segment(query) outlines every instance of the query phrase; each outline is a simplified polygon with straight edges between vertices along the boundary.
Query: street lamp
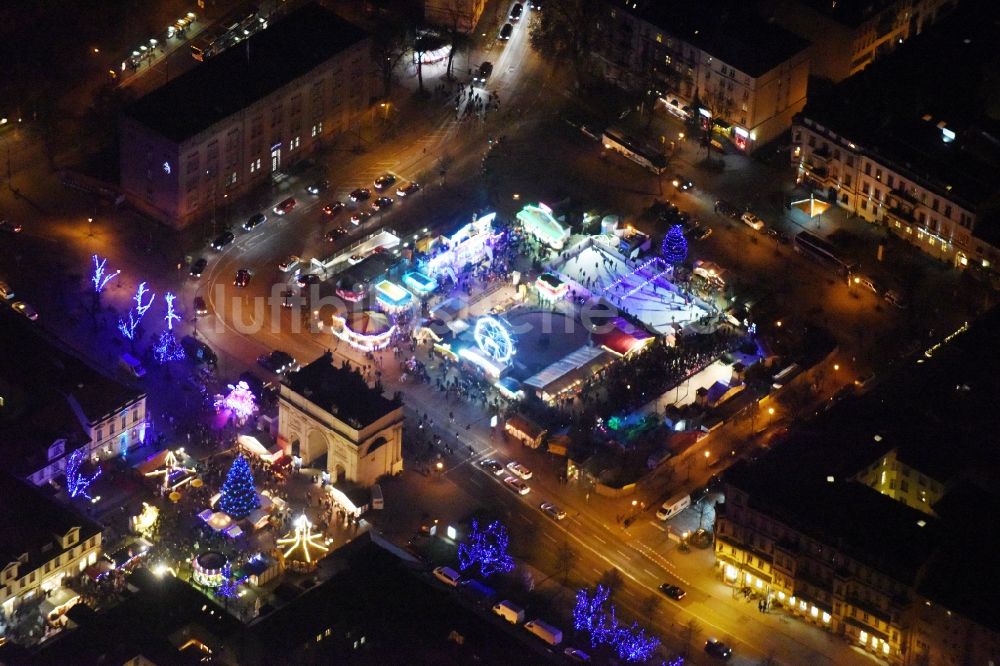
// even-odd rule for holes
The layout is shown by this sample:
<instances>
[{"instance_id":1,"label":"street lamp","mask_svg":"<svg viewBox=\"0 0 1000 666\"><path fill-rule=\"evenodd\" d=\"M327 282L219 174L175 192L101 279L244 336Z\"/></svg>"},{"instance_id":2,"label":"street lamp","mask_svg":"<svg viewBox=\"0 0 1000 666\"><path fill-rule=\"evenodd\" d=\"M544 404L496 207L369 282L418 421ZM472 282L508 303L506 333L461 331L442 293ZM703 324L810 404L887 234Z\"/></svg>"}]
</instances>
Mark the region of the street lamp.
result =
<instances>
[{"instance_id":1,"label":"street lamp","mask_svg":"<svg viewBox=\"0 0 1000 666\"><path fill-rule=\"evenodd\" d=\"M93 222L94 221L93 217L89 217L87 218L88 224L88 236L92 238L93 236L92 228Z\"/></svg>"}]
</instances>

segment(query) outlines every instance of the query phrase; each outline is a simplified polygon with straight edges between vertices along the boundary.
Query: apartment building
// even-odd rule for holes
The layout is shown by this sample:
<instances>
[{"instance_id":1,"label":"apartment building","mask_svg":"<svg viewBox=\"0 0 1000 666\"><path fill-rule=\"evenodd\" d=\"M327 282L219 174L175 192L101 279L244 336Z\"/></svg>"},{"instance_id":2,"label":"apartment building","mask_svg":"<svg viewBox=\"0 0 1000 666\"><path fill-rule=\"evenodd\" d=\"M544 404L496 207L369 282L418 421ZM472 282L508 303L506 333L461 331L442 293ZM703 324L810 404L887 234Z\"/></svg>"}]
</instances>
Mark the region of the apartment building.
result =
<instances>
[{"instance_id":1,"label":"apartment building","mask_svg":"<svg viewBox=\"0 0 1000 666\"><path fill-rule=\"evenodd\" d=\"M715 548L718 576L735 588L756 592L768 605L768 612L785 613L823 628L893 664L945 664L990 663L1000 659L1000 616L993 602L1000 586L993 582L994 559L1000 536L986 526L1000 508L996 479L1000 474L992 449L982 445L993 436L994 379L1000 364L989 352L1000 333L1000 311L994 310L978 322L949 334L900 369L870 393L843 401L758 462L736 464L725 475L725 501L717 515Z\"/></svg>"},{"instance_id":2,"label":"apartment building","mask_svg":"<svg viewBox=\"0 0 1000 666\"><path fill-rule=\"evenodd\" d=\"M7 470L40 486L62 476L69 454L84 447L89 460L98 460L118 456L144 443L151 434L151 425L146 410L146 392L96 369L67 348L15 313L9 311L0 313L0 375L0 458ZM114 364L110 373L121 372Z\"/></svg>"},{"instance_id":3,"label":"apartment building","mask_svg":"<svg viewBox=\"0 0 1000 666\"><path fill-rule=\"evenodd\" d=\"M120 124L120 174L122 190L137 209L169 225L182 228L197 219L213 219L228 201L257 187L280 180L286 168L317 150L325 142L348 131L357 131L371 105L373 69L370 38L363 31L316 4L307 4L273 25L143 97L126 109Z\"/></svg>"},{"instance_id":4,"label":"apartment building","mask_svg":"<svg viewBox=\"0 0 1000 666\"><path fill-rule=\"evenodd\" d=\"M1000 25L982 19L985 3L975 1L960 5L950 16L863 72L835 86L823 99L814 99L794 121L791 158L799 182L805 183L844 209L872 223L876 223L930 255L959 268L974 267L993 273L1000 258L1000 194L995 175L1000 167L1000 115L996 111L1000 97L992 84L995 45L1000 39Z\"/></svg>"},{"instance_id":5,"label":"apartment building","mask_svg":"<svg viewBox=\"0 0 1000 666\"><path fill-rule=\"evenodd\" d=\"M424 19L427 24L440 26L449 30L453 29L463 33L470 33L474 30L484 11L486 4L485 0L424 0Z\"/></svg>"},{"instance_id":6,"label":"apartment building","mask_svg":"<svg viewBox=\"0 0 1000 666\"><path fill-rule=\"evenodd\" d=\"M793 116L805 107L810 66L810 43L733 5L647 0L638 2L611 2L596 19L598 36L594 57L600 74L626 90L648 92L670 103L688 107L703 127L727 136L738 149L749 152L789 129Z\"/></svg>"},{"instance_id":7,"label":"apartment building","mask_svg":"<svg viewBox=\"0 0 1000 666\"><path fill-rule=\"evenodd\" d=\"M306 466L324 458L332 483L343 479L365 487L372 486L382 475L395 475L403 470L403 460L401 450L403 416L401 399L386 399L380 391L369 387L360 374L346 367L334 366L332 355L328 352L289 376L281 387L279 398L279 442L290 456L300 458Z\"/></svg>"},{"instance_id":8,"label":"apartment building","mask_svg":"<svg viewBox=\"0 0 1000 666\"><path fill-rule=\"evenodd\" d=\"M885 56L907 40L917 35L954 7L958 0L798 0L761 0L758 5L759 13L767 19L810 41L813 45L811 75L838 82L861 71L878 58Z\"/></svg>"}]
</instances>

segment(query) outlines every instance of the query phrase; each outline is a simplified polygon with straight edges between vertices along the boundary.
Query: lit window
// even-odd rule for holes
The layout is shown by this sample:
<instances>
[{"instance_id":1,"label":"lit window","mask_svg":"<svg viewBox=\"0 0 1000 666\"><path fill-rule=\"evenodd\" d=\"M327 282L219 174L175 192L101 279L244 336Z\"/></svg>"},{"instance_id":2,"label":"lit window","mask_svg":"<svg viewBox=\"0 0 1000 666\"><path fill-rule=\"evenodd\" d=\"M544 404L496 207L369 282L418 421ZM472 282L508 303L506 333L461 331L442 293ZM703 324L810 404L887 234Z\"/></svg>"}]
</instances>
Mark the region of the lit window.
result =
<instances>
[{"instance_id":1,"label":"lit window","mask_svg":"<svg viewBox=\"0 0 1000 666\"><path fill-rule=\"evenodd\" d=\"M813 618L817 618L819 614L819 610L816 606L812 606L810 610L810 613Z\"/></svg>"},{"instance_id":2,"label":"lit window","mask_svg":"<svg viewBox=\"0 0 1000 666\"><path fill-rule=\"evenodd\" d=\"M928 239L928 243L931 247L936 245L936 240L933 236L929 236Z\"/></svg>"},{"instance_id":3,"label":"lit window","mask_svg":"<svg viewBox=\"0 0 1000 666\"><path fill-rule=\"evenodd\" d=\"M862 630L859 634L859 641L865 645L868 641L869 636L867 632Z\"/></svg>"},{"instance_id":4,"label":"lit window","mask_svg":"<svg viewBox=\"0 0 1000 666\"><path fill-rule=\"evenodd\" d=\"M887 656L890 652L890 647L888 643L887 642L883 642L882 649L883 653Z\"/></svg>"},{"instance_id":5,"label":"lit window","mask_svg":"<svg viewBox=\"0 0 1000 666\"><path fill-rule=\"evenodd\" d=\"M827 624L829 623L831 619L831 615L827 612L823 612L822 614L822 618L821 618L823 623Z\"/></svg>"},{"instance_id":6,"label":"lit window","mask_svg":"<svg viewBox=\"0 0 1000 666\"><path fill-rule=\"evenodd\" d=\"M803 612L807 610L808 606L807 602L803 600L800 600L799 607L799 609Z\"/></svg>"}]
</instances>

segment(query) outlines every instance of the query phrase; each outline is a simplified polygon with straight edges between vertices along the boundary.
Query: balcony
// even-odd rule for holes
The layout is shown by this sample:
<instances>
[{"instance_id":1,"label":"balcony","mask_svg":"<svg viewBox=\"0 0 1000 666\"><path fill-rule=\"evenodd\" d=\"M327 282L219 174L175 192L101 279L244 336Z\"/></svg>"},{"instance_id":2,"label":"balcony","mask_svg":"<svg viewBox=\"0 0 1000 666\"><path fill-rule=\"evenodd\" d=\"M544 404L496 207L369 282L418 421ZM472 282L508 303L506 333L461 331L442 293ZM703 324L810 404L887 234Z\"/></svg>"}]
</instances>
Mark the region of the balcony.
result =
<instances>
[{"instance_id":1,"label":"balcony","mask_svg":"<svg viewBox=\"0 0 1000 666\"><path fill-rule=\"evenodd\" d=\"M807 160L802 162L804 168L815 180L825 181L829 173L827 167L813 164Z\"/></svg>"},{"instance_id":2,"label":"balcony","mask_svg":"<svg viewBox=\"0 0 1000 666\"><path fill-rule=\"evenodd\" d=\"M832 156L829 147L823 147L821 148L815 149L810 153L809 158L818 164L827 164Z\"/></svg>"},{"instance_id":3,"label":"balcony","mask_svg":"<svg viewBox=\"0 0 1000 666\"><path fill-rule=\"evenodd\" d=\"M890 191L890 196L895 197L900 201L914 206L919 204L919 200L911 193L899 187L893 187Z\"/></svg>"},{"instance_id":4,"label":"balcony","mask_svg":"<svg viewBox=\"0 0 1000 666\"><path fill-rule=\"evenodd\" d=\"M916 219L911 208L901 205L890 195L886 202L886 209L889 216L911 225L916 224Z\"/></svg>"}]
</instances>

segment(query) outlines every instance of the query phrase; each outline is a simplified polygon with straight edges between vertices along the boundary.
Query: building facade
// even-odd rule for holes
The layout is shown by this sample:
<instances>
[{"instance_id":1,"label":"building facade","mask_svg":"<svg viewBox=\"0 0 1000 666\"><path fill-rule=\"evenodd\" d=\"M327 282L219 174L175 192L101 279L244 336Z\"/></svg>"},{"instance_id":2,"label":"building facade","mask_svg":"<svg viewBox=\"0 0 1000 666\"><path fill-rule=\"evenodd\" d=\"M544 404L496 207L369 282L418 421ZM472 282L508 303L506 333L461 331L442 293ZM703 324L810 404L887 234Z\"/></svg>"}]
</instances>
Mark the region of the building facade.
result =
<instances>
[{"instance_id":1,"label":"building facade","mask_svg":"<svg viewBox=\"0 0 1000 666\"><path fill-rule=\"evenodd\" d=\"M802 110L806 103L811 51L808 42L774 25L770 25L751 15L740 15L738 20L750 22L737 34L724 29L718 15L695 3L647 2L608 5L603 16L598 17L596 64L602 76L627 90L641 91L663 100L679 100L676 105L690 107L690 114L706 129L710 128L727 136L738 149L749 152L776 137L789 128L795 114Z\"/></svg>"},{"instance_id":2,"label":"building facade","mask_svg":"<svg viewBox=\"0 0 1000 666\"><path fill-rule=\"evenodd\" d=\"M0 608L7 618L22 604L36 599L61 586L66 578L76 577L87 567L95 563L102 553L102 531L98 524L42 495L40 491L9 475L3 473L0 477L0 494L4 499L0 506L0 514L5 528L0 539Z\"/></svg>"},{"instance_id":3,"label":"building facade","mask_svg":"<svg viewBox=\"0 0 1000 666\"><path fill-rule=\"evenodd\" d=\"M375 484L380 476L398 474L404 468L401 450L403 418L402 404L399 399L388 400L377 390L369 387L360 374L347 368L334 366L331 354L327 353L288 377L287 382L281 386L279 401L279 440L288 455L299 458L304 465L310 465L324 458L332 483L342 479L367 487Z\"/></svg>"},{"instance_id":4,"label":"building facade","mask_svg":"<svg viewBox=\"0 0 1000 666\"><path fill-rule=\"evenodd\" d=\"M364 32L317 5L307 5L267 29L254 35L238 48L229 49L141 99L127 109L120 123L121 188L135 208L171 226L182 227L197 219L216 219L234 197L281 179L285 169L344 132L358 131L370 108L374 73L370 39Z\"/></svg>"},{"instance_id":5,"label":"building facade","mask_svg":"<svg viewBox=\"0 0 1000 666\"><path fill-rule=\"evenodd\" d=\"M465 33L471 33L478 23L484 11L486 4L485 0L424 0L424 19L426 23Z\"/></svg>"},{"instance_id":6,"label":"building facade","mask_svg":"<svg viewBox=\"0 0 1000 666\"><path fill-rule=\"evenodd\" d=\"M841 0L837 2L818 0L763 0L759 5L762 15L811 42L813 46L811 74L837 82L859 72L909 39L919 34L950 9L957 0Z\"/></svg>"}]
</instances>

